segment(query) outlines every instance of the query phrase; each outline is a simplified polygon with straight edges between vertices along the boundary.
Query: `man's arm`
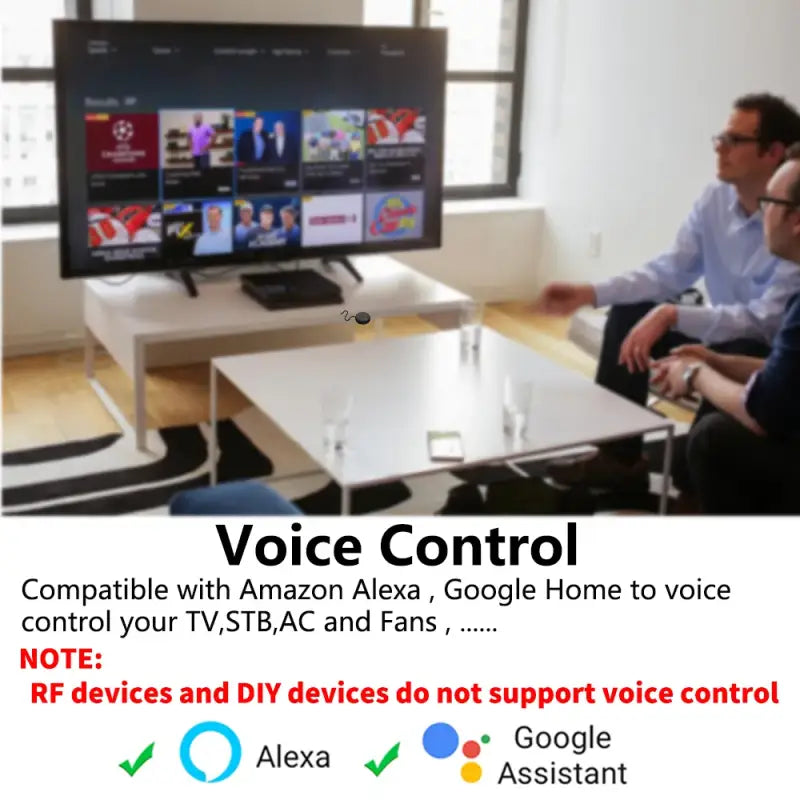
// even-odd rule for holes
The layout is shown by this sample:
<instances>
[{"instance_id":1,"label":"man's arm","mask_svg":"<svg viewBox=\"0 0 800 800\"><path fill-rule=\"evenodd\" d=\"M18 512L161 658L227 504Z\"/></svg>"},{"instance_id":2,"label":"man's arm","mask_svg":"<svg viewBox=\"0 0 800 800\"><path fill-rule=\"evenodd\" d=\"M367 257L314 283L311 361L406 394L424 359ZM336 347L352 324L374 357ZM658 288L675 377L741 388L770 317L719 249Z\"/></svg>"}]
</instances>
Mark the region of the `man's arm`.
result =
<instances>
[{"instance_id":1,"label":"man's arm","mask_svg":"<svg viewBox=\"0 0 800 800\"><path fill-rule=\"evenodd\" d=\"M691 286L701 277L703 271L702 254L702 221L709 204L713 188L709 187L694 205L689 215L680 228L673 246L666 252L637 269L616 277L593 284L597 307L615 304L628 304L649 301L658 303L678 295Z\"/></svg>"},{"instance_id":2,"label":"man's arm","mask_svg":"<svg viewBox=\"0 0 800 800\"><path fill-rule=\"evenodd\" d=\"M800 291L800 271L797 266L785 261L776 259L775 270L769 283L762 295L746 303L712 307L680 306L678 310L678 318L675 328L688 336L710 343L728 341L739 338L750 338L770 343L780 327L790 298Z\"/></svg>"},{"instance_id":3,"label":"man's arm","mask_svg":"<svg viewBox=\"0 0 800 800\"><path fill-rule=\"evenodd\" d=\"M800 435L800 343L800 297L790 304L783 326L775 339L773 349L763 368L754 373L748 384L745 402L747 411L762 427L772 435L798 439Z\"/></svg>"},{"instance_id":4,"label":"man's arm","mask_svg":"<svg viewBox=\"0 0 800 800\"><path fill-rule=\"evenodd\" d=\"M706 364L702 364L696 374L693 383L693 388L718 409L736 419L743 425L758 435L765 435L764 431L758 423L748 412L745 406L746 390L744 384L721 374Z\"/></svg>"},{"instance_id":5,"label":"man's arm","mask_svg":"<svg viewBox=\"0 0 800 800\"><path fill-rule=\"evenodd\" d=\"M667 359L678 358L701 361L723 376L739 383L745 384L755 372L763 367L766 359L756 357L737 355L728 355L716 352L704 346L697 344L686 344L673 349Z\"/></svg>"},{"instance_id":6,"label":"man's arm","mask_svg":"<svg viewBox=\"0 0 800 800\"><path fill-rule=\"evenodd\" d=\"M686 396L693 391L697 391L719 410L726 413L757 434L764 435L764 431L757 421L753 418L746 407L747 388L741 383L724 376L703 361L687 356L673 356L655 363L653 369L653 382L660 387L666 397L673 399ZM693 365L697 367L691 386L687 385L685 376L688 368Z\"/></svg>"},{"instance_id":7,"label":"man's arm","mask_svg":"<svg viewBox=\"0 0 800 800\"><path fill-rule=\"evenodd\" d=\"M726 378L740 384L746 384L753 374L764 366L765 359L749 356L716 354L715 362L708 364L721 375Z\"/></svg>"},{"instance_id":8,"label":"man's arm","mask_svg":"<svg viewBox=\"0 0 800 800\"><path fill-rule=\"evenodd\" d=\"M690 363L699 365L692 386L714 405L757 433L797 439L800 435L800 314L800 295L789 305L784 322L775 340L771 354L761 367L751 374L746 386L722 375L703 361L688 355L676 355L653 364L653 379L658 384L663 384L669 397L682 397L690 391L683 376Z\"/></svg>"}]
</instances>

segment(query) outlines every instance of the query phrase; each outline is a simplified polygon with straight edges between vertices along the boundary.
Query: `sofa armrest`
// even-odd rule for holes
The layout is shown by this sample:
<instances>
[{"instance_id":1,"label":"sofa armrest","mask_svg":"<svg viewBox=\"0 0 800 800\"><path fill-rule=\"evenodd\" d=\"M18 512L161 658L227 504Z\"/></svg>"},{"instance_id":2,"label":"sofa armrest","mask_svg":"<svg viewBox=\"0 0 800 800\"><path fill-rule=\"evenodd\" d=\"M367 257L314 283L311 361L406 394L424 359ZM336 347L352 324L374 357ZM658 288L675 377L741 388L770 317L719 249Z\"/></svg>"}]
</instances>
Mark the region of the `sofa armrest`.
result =
<instances>
[{"instance_id":1,"label":"sofa armrest","mask_svg":"<svg viewBox=\"0 0 800 800\"><path fill-rule=\"evenodd\" d=\"M598 360L601 352L604 328L606 321L607 311L603 309L582 308L571 317L567 338L592 357Z\"/></svg>"}]
</instances>

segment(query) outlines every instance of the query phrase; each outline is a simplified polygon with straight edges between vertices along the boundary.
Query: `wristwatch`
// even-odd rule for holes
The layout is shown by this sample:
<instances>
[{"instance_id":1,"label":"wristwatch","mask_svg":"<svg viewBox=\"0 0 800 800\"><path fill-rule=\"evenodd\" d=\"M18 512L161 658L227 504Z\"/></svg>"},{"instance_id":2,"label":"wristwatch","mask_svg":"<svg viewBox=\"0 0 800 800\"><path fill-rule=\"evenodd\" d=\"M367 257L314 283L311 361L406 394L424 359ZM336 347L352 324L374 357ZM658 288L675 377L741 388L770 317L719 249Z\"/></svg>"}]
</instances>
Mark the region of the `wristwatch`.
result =
<instances>
[{"instance_id":1,"label":"wristwatch","mask_svg":"<svg viewBox=\"0 0 800 800\"><path fill-rule=\"evenodd\" d=\"M701 362L696 362L689 365L682 374L682 378L686 385L689 393L693 392L694 390L693 382L702 364Z\"/></svg>"}]
</instances>

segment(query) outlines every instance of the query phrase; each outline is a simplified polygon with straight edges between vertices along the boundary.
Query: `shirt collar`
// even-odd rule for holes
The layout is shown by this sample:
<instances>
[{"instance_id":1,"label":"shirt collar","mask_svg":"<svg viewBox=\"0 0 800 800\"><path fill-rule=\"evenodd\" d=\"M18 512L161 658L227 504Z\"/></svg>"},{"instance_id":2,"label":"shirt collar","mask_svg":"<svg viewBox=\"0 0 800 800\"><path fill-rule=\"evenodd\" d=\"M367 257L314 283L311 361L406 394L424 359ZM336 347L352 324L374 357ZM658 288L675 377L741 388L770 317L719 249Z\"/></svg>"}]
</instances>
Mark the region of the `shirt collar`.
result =
<instances>
[{"instance_id":1,"label":"shirt collar","mask_svg":"<svg viewBox=\"0 0 800 800\"><path fill-rule=\"evenodd\" d=\"M729 205L729 209L732 219L731 227L736 230L740 230L750 225L757 223L760 227L763 226L763 215L759 207L753 214L748 216L740 204L738 196L735 191L732 191L732 199Z\"/></svg>"}]
</instances>

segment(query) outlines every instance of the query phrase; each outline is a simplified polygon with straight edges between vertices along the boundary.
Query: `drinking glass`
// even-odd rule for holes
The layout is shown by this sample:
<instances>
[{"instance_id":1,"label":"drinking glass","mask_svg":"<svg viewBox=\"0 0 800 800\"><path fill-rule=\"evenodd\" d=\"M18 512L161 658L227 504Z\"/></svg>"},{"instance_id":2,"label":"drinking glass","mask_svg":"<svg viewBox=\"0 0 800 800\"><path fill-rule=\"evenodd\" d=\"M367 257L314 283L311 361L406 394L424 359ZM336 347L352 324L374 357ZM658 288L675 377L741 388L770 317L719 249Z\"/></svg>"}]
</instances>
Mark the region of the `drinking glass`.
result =
<instances>
[{"instance_id":1,"label":"drinking glass","mask_svg":"<svg viewBox=\"0 0 800 800\"><path fill-rule=\"evenodd\" d=\"M504 384L503 401L503 429L506 434L516 439L524 438L528 430L531 412L532 396L533 387L530 381L507 377Z\"/></svg>"},{"instance_id":2,"label":"drinking glass","mask_svg":"<svg viewBox=\"0 0 800 800\"><path fill-rule=\"evenodd\" d=\"M477 350L480 348L484 309L482 303L472 303L463 307L460 314L460 339L462 348Z\"/></svg>"},{"instance_id":3,"label":"drinking glass","mask_svg":"<svg viewBox=\"0 0 800 800\"><path fill-rule=\"evenodd\" d=\"M323 440L326 449L338 451L344 449L347 437L347 433L353 406L353 394L349 389L341 387L334 387L324 392L322 396L322 404Z\"/></svg>"}]
</instances>

